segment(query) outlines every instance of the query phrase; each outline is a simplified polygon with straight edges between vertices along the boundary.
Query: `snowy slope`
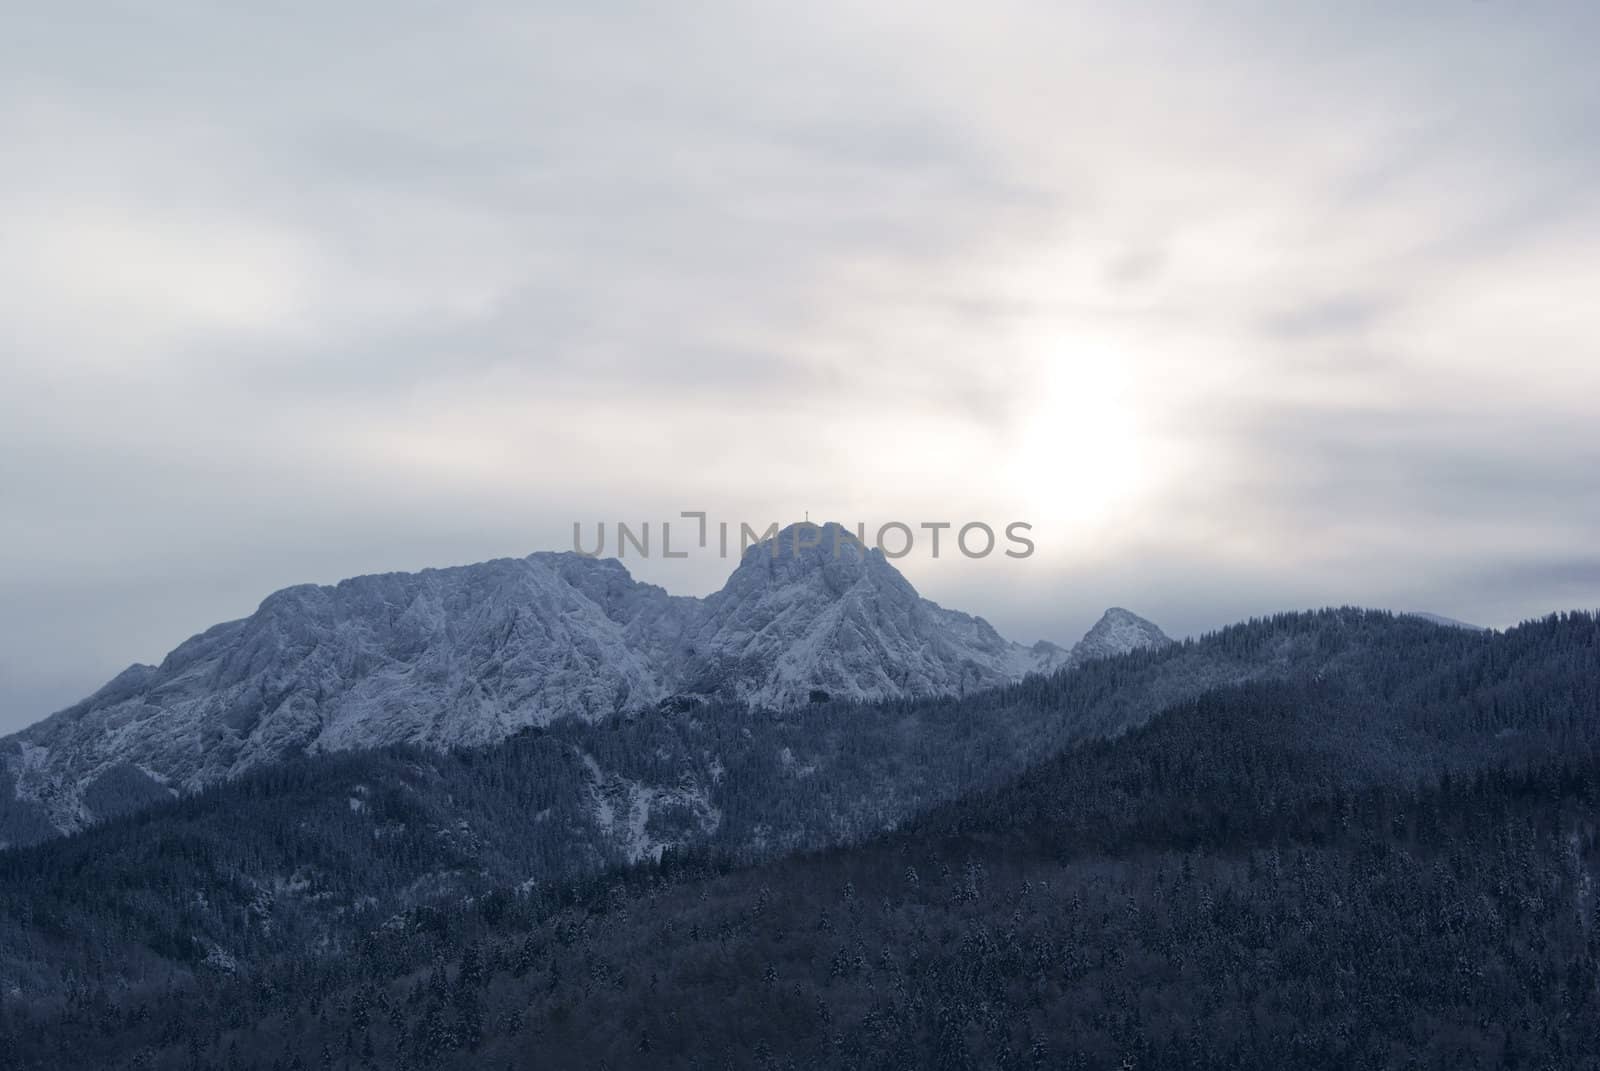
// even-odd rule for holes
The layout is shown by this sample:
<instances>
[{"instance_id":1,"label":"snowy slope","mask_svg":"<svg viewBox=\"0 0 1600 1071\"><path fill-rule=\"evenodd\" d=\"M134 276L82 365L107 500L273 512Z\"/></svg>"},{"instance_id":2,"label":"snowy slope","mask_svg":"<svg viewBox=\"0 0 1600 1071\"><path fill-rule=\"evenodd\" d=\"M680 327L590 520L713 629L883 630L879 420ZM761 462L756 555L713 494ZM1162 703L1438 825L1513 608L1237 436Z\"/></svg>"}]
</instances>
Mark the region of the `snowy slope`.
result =
<instances>
[{"instance_id":1,"label":"snowy slope","mask_svg":"<svg viewBox=\"0 0 1600 1071\"><path fill-rule=\"evenodd\" d=\"M296 754L410 743L439 747L479 745L564 717L591 721L686 695L775 708L809 701L816 692L851 699L962 693L1166 639L1156 627L1115 609L1069 653L1048 642L1026 647L1004 640L987 622L925 601L879 551L834 553L831 541L793 553L793 529L780 533L777 556L766 543L749 549L723 589L706 599L678 597L633 579L619 562L552 553L418 573L363 576L331 586L297 586L270 595L249 618L216 626L179 646L158 666L133 666L88 699L0 742L0 841L36 838L40 831L76 829L101 817Z\"/></svg>"},{"instance_id":2,"label":"snowy slope","mask_svg":"<svg viewBox=\"0 0 1600 1071\"><path fill-rule=\"evenodd\" d=\"M1090 659L1111 657L1144 648L1165 646L1172 642L1155 624L1123 608L1114 607L1107 610L1100 619L1070 651L1071 664L1079 664Z\"/></svg>"},{"instance_id":3,"label":"snowy slope","mask_svg":"<svg viewBox=\"0 0 1600 1071\"><path fill-rule=\"evenodd\" d=\"M864 700L896 696L955 694L1015 681L1029 672L1047 672L1065 663L1065 651L1048 643L1029 648L1004 640L984 619L945 609L923 598L878 550L863 551L838 536L843 530L831 525L822 528L816 547L797 546L794 525L774 541L750 547L723 589L706 599L706 615L683 642L681 687L687 692L775 708L805 702L815 689L835 698Z\"/></svg>"},{"instance_id":4,"label":"snowy slope","mask_svg":"<svg viewBox=\"0 0 1600 1071\"><path fill-rule=\"evenodd\" d=\"M51 824L68 830L115 806L115 798L95 806L92 788L109 774L108 791L148 793L148 779L177 788L193 788L294 753L410 742L441 746L479 744L564 716L592 719L653 702L665 692L657 636L674 637L699 610L699 603L632 580L619 563L565 555L539 554L460 568L361 577L328 587L298 586L275 593L249 618L215 627L177 647L159 667L134 666L97 694L0 744L15 779L15 796L44 806Z\"/></svg>"}]
</instances>

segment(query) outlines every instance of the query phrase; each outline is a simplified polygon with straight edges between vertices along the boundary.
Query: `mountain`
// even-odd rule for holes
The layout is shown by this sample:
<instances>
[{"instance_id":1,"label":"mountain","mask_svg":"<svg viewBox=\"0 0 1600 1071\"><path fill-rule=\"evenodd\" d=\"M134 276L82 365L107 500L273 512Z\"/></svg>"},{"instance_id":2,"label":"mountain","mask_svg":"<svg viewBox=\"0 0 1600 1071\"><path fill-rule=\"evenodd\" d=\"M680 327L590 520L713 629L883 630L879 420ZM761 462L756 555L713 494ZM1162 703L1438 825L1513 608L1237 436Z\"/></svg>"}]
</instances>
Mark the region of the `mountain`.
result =
<instances>
[{"instance_id":1,"label":"mountain","mask_svg":"<svg viewBox=\"0 0 1600 1071\"><path fill-rule=\"evenodd\" d=\"M1484 627L1429 612L1412 611L1406 613L1405 616L1415 617L1443 627L1456 628L1471 631L1485 631Z\"/></svg>"},{"instance_id":2,"label":"mountain","mask_svg":"<svg viewBox=\"0 0 1600 1071\"><path fill-rule=\"evenodd\" d=\"M1600 622L1574 614L1495 633L1469 633L1373 611L1330 610L1253 620L1191 641L1136 652L963 697L815 703L764 713L713 701L684 713L652 709L593 723L568 718L482 748L445 751L411 746L330 752L277 762L62 838L0 852L0 921L0 982L33 994L63 991L75 978L96 976L119 991L211 958L245 967L308 948L344 949L400 911L479 900L507 889L559 889L612 868L707 852L743 862L874 839L962 796L964 813L1054 830L1074 842L1105 842L1141 821L1152 786L1205 786L1218 778L1265 777L1247 792L1262 808L1337 784L1408 783L1440 772L1592 752L1600 735ZM1285 699L1260 710L1239 698L1280 684ZM1190 802L1185 821L1216 826L1228 817ZM1034 766L1017 793L985 795Z\"/></svg>"},{"instance_id":3,"label":"mountain","mask_svg":"<svg viewBox=\"0 0 1600 1071\"><path fill-rule=\"evenodd\" d=\"M1100 619L1070 651L1070 662L1080 664L1091 659L1112 657L1139 649L1164 647L1172 642L1155 624L1123 608L1115 607L1107 610Z\"/></svg>"},{"instance_id":4,"label":"mountain","mask_svg":"<svg viewBox=\"0 0 1600 1071\"><path fill-rule=\"evenodd\" d=\"M973 692L1138 646L1166 642L1158 628L1115 610L1069 654L1048 642L1027 647L1004 640L986 621L923 600L879 550L864 551L839 538L843 528L795 525L746 550L724 588L705 599L678 597L632 578L620 561L546 552L463 567L357 577L331 586L300 585L271 594L249 618L217 625L180 645L158 666L133 665L89 698L0 743L0 842L26 843L293 756L410 743L436 748L482 746L565 718L591 722L668 701L677 706L710 700L780 709L830 697L862 701Z\"/></svg>"},{"instance_id":5,"label":"mountain","mask_svg":"<svg viewBox=\"0 0 1600 1071\"><path fill-rule=\"evenodd\" d=\"M633 581L619 564L563 555L539 554L460 568L361 577L331 586L297 586L273 594L247 619L218 625L180 645L158 667L134 666L90 697L3 743L16 799L36 804L48 824L67 831L170 788L191 789L293 754L411 741L436 746L486 744L522 727L568 716L588 719L657 700L666 689L659 652L698 611L698 604Z\"/></svg>"},{"instance_id":6,"label":"mountain","mask_svg":"<svg viewBox=\"0 0 1600 1071\"><path fill-rule=\"evenodd\" d=\"M1600 873L1600 618L1563 614L1496 633L1470 633L1384 612L1336 610L1279 615L962 698L807 704L756 718L737 704L552 725L483 749L346 751L280 763L71 837L0 855L0 1062L20 1068L525 1067L1304 1067L1594 1067L1600 1039L1594 888ZM587 821L669 838L669 850L602 873ZM672 812L638 819L640 802L672 788Z\"/></svg>"},{"instance_id":7,"label":"mountain","mask_svg":"<svg viewBox=\"0 0 1600 1071\"><path fill-rule=\"evenodd\" d=\"M855 700L918 695L957 694L1018 680L1030 672L1048 672L1068 662L1065 650L1045 642L1028 649L1003 639L984 619L949 610L923 598L878 549L863 552L845 538L845 529L833 524L821 526L815 547L795 539L801 526L790 526L775 539L750 547L723 588L706 599L702 618L684 637L680 684L684 691L774 708L807 702L813 692Z\"/></svg>"}]
</instances>

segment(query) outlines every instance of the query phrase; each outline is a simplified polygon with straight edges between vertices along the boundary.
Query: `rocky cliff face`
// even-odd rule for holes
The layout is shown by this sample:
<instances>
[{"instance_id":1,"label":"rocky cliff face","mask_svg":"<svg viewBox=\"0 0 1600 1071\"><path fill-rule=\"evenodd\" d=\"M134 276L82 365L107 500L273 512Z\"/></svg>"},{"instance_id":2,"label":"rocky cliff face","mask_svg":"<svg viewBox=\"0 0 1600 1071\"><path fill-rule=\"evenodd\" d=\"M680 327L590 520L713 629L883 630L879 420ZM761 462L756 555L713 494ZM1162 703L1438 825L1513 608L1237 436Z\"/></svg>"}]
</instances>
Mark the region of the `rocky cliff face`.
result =
<instances>
[{"instance_id":1,"label":"rocky cliff face","mask_svg":"<svg viewBox=\"0 0 1600 1071\"><path fill-rule=\"evenodd\" d=\"M1066 663L1066 652L1050 643L1027 648L1004 639L985 621L924 600L879 550L863 550L843 537L843 530L832 524L821 529L815 547L796 542L794 528L783 531L777 540L750 547L723 589L706 599L704 616L684 638L680 676L684 691L775 708L807 701L812 692L859 700L908 695L953 694L1015 681L1029 672L1048 672Z\"/></svg>"},{"instance_id":2,"label":"rocky cliff face","mask_svg":"<svg viewBox=\"0 0 1600 1071\"><path fill-rule=\"evenodd\" d=\"M1113 607L1105 612L1101 618L1070 651L1070 659L1074 664L1097 658L1111 657L1144 648L1165 646L1172 642L1155 624L1123 608Z\"/></svg>"},{"instance_id":3,"label":"rocky cliff face","mask_svg":"<svg viewBox=\"0 0 1600 1071\"><path fill-rule=\"evenodd\" d=\"M250 618L216 626L179 646L158 666L133 666L87 699L0 743L0 798L9 830L67 831L180 789L192 789L295 754L409 742L435 747L478 746L564 717L592 721L666 700L709 698L778 708L825 696L861 700L972 691L1165 640L1158 628L1124 611L1113 610L1069 653L1050 643L1025 647L1005 640L985 621L924 600L882 554L825 539L797 549L791 528L773 544L751 546L723 589L704 600L676 596L633 579L619 562L550 552L456 568L358 577L335 585L290 587L267 598Z\"/></svg>"}]
</instances>

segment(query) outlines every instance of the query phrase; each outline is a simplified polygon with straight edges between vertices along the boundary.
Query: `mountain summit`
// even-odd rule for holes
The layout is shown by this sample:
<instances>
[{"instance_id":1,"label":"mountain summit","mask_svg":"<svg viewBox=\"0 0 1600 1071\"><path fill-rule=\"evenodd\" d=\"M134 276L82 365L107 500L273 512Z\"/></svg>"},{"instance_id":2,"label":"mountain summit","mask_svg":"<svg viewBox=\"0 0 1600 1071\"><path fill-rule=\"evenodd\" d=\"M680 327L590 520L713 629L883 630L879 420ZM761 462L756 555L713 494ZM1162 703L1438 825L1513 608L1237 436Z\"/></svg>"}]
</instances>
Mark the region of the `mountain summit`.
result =
<instances>
[{"instance_id":1,"label":"mountain summit","mask_svg":"<svg viewBox=\"0 0 1600 1071\"><path fill-rule=\"evenodd\" d=\"M716 700L776 709L822 699L860 700L964 693L1168 640L1155 626L1125 611L1112 609L1070 652L1044 641L1028 648L1004 639L986 621L924 600L879 550L860 548L835 524L812 546L792 527L746 550L724 588L704 599L680 597L634 579L619 561L548 552L460 567L357 577L331 586L302 585L274 593L248 618L215 626L180 645L158 666L132 666L93 695L0 743L0 800L11 826L65 832L180 789L193 789L296 754L411 743L440 748L486 744L565 717L591 721L660 704Z\"/></svg>"},{"instance_id":2,"label":"mountain summit","mask_svg":"<svg viewBox=\"0 0 1600 1071\"><path fill-rule=\"evenodd\" d=\"M1098 621L1072 649L1070 656L1074 664L1096 658L1112 657L1139 649L1164 646L1174 642L1153 623L1123 608L1114 607L1107 610Z\"/></svg>"},{"instance_id":3,"label":"mountain summit","mask_svg":"<svg viewBox=\"0 0 1600 1071\"><path fill-rule=\"evenodd\" d=\"M921 597L879 549L859 547L844 528L833 524L817 526L815 545L808 545L798 524L782 530L775 539L750 546L723 588L706 599L704 617L684 636L681 687L690 694L713 696L756 705L782 707L821 697L867 700L895 696L955 693L1011 682L1030 672L1048 672L1065 663L1067 653L1053 644L1028 648L1004 640L985 620L941 607Z\"/></svg>"}]
</instances>

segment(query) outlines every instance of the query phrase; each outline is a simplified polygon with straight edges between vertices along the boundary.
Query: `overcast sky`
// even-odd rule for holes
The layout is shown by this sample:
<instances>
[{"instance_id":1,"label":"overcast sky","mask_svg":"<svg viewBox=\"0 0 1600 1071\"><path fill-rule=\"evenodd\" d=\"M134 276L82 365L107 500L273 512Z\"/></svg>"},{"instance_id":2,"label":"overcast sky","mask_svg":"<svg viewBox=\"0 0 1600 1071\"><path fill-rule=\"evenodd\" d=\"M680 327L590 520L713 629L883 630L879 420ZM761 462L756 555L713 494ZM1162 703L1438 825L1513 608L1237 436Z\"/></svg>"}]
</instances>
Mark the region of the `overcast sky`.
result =
<instances>
[{"instance_id":1,"label":"overcast sky","mask_svg":"<svg viewBox=\"0 0 1600 1071\"><path fill-rule=\"evenodd\" d=\"M0 361L0 730L19 728L287 584L570 547L572 521L658 521L695 508L725 520L1030 521L1039 551L1026 561L912 555L899 564L927 596L987 617L1012 639L1072 642L1108 604L1127 605L1181 636L1266 611L1342 602L1427 610L1493 625L1600 601L1600 81L1600 4L1534 2L1065 4L274 4L246 14L215 3L28 3L7 6L0 32ZM729 562L638 562L635 573L684 594L718 587Z\"/></svg>"}]
</instances>

